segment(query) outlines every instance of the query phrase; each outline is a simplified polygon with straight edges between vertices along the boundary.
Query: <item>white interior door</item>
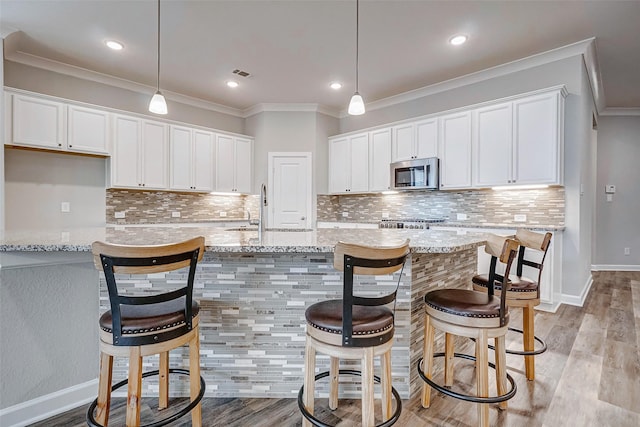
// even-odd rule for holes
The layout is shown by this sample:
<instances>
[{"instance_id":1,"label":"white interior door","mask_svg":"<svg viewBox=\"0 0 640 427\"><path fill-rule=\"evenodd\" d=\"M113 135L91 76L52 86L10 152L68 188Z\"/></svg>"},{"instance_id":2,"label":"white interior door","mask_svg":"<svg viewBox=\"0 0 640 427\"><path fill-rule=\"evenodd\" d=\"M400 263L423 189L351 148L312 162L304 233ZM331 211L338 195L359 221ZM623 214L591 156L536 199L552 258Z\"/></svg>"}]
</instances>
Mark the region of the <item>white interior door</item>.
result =
<instances>
[{"instance_id":1,"label":"white interior door","mask_svg":"<svg viewBox=\"0 0 640 427\"><path fill-rule=\"evenodd\" d=\"M311 153L269 153L269 179L268 186L270 198L268 210L270 216L268 223L270 228L311 228L312 183L311 158Z\"/></svg>"}]
</instances>

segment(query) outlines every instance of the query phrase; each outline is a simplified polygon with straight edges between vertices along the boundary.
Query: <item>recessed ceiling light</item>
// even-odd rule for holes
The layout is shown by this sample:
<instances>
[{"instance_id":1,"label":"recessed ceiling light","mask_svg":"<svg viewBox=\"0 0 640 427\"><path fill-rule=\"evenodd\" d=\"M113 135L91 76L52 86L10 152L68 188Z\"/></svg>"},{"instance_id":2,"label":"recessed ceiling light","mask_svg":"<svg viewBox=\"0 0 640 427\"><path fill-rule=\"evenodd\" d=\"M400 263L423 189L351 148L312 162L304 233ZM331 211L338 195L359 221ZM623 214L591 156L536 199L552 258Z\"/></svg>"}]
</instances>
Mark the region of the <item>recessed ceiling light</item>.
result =
<instances>
[{"instance_id":1,"label":"recessed ceiling light","mask_svg":"<svg viewBox=\"0 0 640 427\"><path fill-rule=\"evenodd\" d=\"M332 82L330 85L331 88L335 90L338 90L342 88L342 84L338 82Z\"/></svg>"},{"instance_id":2,"label":"recessed ceiling light","mask_svg":"<svg viewBox=\"0 0 640 427\"><path fill-rule=\"evenodd\" d=\"M108 47L113 50L122 50L124 47L122 43L112 40L107 40L105 43L107 46Z\"/></svg>"},{"instance_id":3,"label":"recessed ceiling light","mask_svg":"<svg viewBox=\"0 0 640 427\"><path fill-rule=\"evenodd\" d=\"M239 86L238 82L234 81L227 81L226 83L228 87L233 88L235 88Z\"/></svg>"},{"instance_id":4,"label":"recessed ceiling light","mask_svg":"<svg viewBox=\"0 0 640 427\"><path fill-rule=\"evenodd\" d=\"M465 43L468 39L469 38L465 35L455 35L457 36L453 36L449 41L451 45L457 46Z\"/></svg>"}]
</instances>

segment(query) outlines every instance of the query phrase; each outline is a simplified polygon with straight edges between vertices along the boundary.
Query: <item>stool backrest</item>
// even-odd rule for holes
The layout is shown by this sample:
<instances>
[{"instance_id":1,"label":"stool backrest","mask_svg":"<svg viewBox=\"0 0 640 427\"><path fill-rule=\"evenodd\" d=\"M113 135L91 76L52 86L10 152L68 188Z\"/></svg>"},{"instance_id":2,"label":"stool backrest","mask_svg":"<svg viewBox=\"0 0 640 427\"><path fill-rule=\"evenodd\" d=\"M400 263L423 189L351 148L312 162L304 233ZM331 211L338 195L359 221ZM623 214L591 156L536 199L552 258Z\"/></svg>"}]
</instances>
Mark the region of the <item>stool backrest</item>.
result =
<instances>
[{"instance_id":1,"label":"stool backrest","mask_svg":"<svg viewBox=\"0 0 640 427\"><path fill-rule=\"evenodd\" d=\"M192 301L193 285L197 261L202 259L205 250L204 245L204 237L198 237L183 242L164 245L142 246L118 245L95 241L92 245L92 251L96 268L103 271L107 285L111 307L113 344L123 346L148 344L166 341L181 335L192 329ZM157 304L174 300L184 297L185 307L185 325L148 336L148 339L141 337L127 337L123 334L121 310L121 305L146 305ZM169 292L143 296L128 296L119 294L115 274L146 274L173 271L185 267L189 267L187 282L185 286Z\"/></svg>"},{"instance_id":2,"label":"stool backrest","mask_svg":"<svg viewBox=\"0 0 640 427\"><path fill-rule=\"evenodd\" d=\"M403 269L409 252L409 238L400 244L392 246L376 247L340 242L335 246L334 255L334 268L344 272L343 293L343 316L342 345L349 347L365 347L380 344L393 337L393 328L385 335L370 338L353 336L353 318L352 314L354 305L369 306L379 306L395 303L397 293L401 277L400 273L395 291L387 295L376 297L362 297L353 295L353 283L354 275L382 275L391 274Z\"/></svg>"},{"instance_id":3,"label":"stool backrest","mask_svg":"<svg viewBox=\"0 0 640 427\"><path fill-rule=\"evenodd\" d=\"M500 324L503 326L506 322L506 295L510 285L508 279L510 270L517 253L519 245L517 241L507 237L490 234L487 238L485 246L485 252L492 256L488 278L488 296L494 296L494 285L497 279L501 281L501 287L502 291L500 297ZM504 276L501 276L496 273L497 263L499 261L505 265L505 269Z\"/></svg>"},{"instance_id":4,"label":"stool backrest","mask_svg":"<svg viewBox=\"0 0 640 427\"><path fill-rule=\"evenodd\" d=\"M517 274L520 278L523 274L523 266L527 266L535 268L538 270L538 286L540 282L543 266L552 236L551 232L539 233L522 229L516 231L516 240L518 240L520 247L517 266ZM525 253L526 249L530 249L544 253L540 262L533 262L535 261L525 259Z\"/></svg>"}]
</instances>

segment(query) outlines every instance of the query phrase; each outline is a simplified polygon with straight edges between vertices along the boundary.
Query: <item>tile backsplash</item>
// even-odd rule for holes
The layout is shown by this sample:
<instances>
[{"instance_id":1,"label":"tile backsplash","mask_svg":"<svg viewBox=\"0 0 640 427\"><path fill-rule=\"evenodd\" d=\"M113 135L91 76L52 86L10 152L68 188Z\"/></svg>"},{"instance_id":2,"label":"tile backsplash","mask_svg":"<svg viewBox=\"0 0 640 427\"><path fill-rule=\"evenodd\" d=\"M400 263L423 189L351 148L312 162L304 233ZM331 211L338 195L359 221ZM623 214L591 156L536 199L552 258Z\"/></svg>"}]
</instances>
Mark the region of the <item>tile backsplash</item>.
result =
<instances>
[{"instance_id":1,"label":"tile backsplash","mask_svg":"<svg viewBox=\"0 0 640 427\"><path fill-rule=\"evenodd\" d=\"M564 188L552 187L543 189L498 191L494 190L432 191L410 191L387 195L375 194L329 196L325 195L318 196L317 221L379 221L385 213L390 218L426 218L431 217L444 218L451 222L463 222L458 220L458 214L466 214L466 222L477 224L516 224L565 226L565 195ZM514 215L526 215L526 221L521 222L514 221ZM349 217L342 216L345 211Z\"/></svg>"}]
</instances>

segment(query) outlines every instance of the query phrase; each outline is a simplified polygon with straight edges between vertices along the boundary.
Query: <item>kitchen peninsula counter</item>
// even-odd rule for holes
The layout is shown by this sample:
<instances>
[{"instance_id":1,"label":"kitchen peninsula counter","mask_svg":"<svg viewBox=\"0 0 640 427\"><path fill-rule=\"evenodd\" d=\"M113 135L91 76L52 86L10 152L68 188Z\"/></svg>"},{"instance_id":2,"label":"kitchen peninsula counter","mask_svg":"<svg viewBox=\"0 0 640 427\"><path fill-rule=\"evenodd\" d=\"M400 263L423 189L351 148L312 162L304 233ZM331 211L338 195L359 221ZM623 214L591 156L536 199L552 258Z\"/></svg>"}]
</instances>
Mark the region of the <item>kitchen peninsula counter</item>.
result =
<instances>
[{"instance_id":1,"label":"kitchen peninsula counter","mask_svg":"<svg viewBox=\"0 0 640 427\"><path fill-rule=\"evenodd\" d=\"M194 297L200 304L201 364L208 397L295 397L303 381L306 307L323 299L341 298L343 274L333 269L333 248L338 240L371 245L388 245L410 239L411 253L402 273L374 278L376 288L382 292L393 291L400 280L396 309L396 333L392 352L394 385L404 399L419 393L421 382L414 367L422 353L423 301L425 292L444 287L467 287L476 270L479 246L484 244L486 234L440 230L330 229L297 232L244 230L238 231L205 226L178 225L169 227L113 226L74 230L7 232L0 240L0 293L1 357L3 366L1 381L18 400L3 405L15 405L77 385L86 391L86 400L96 395L98 318L109 306L104 277L95 269L90 251L91 243L96 240L125 244L157 244L178 241L201 235L206 238L206 251L196 273ZM129 293L169 290L186 279L183 270L170 273L125 280L123 287ZM37 351L16 354L9 350L41 341L61 351L49 355L49 364L41 365ZM114 381L125 378L127 370L126 357L114 360ZM188 395L188 383L179 380L171 386L172 393ZM12 333L16 315L27 318L20 334ZM180 364L188 352L176 349L171 356L171 363ZM33 366L39 366L38 388L23 380L33 376ZM344 392L348 398L360 396L355 386L345 385ZM154 385L143 383L143 389L152 395ZM148 370L157 364L157 358L149 357ZM328 366L328 360L319 359L320 370ZM33 312L17 313L15 307L23 307ZM317 389L324 394L327 388L320 381Z\"/></svg>"}]
</instances>

